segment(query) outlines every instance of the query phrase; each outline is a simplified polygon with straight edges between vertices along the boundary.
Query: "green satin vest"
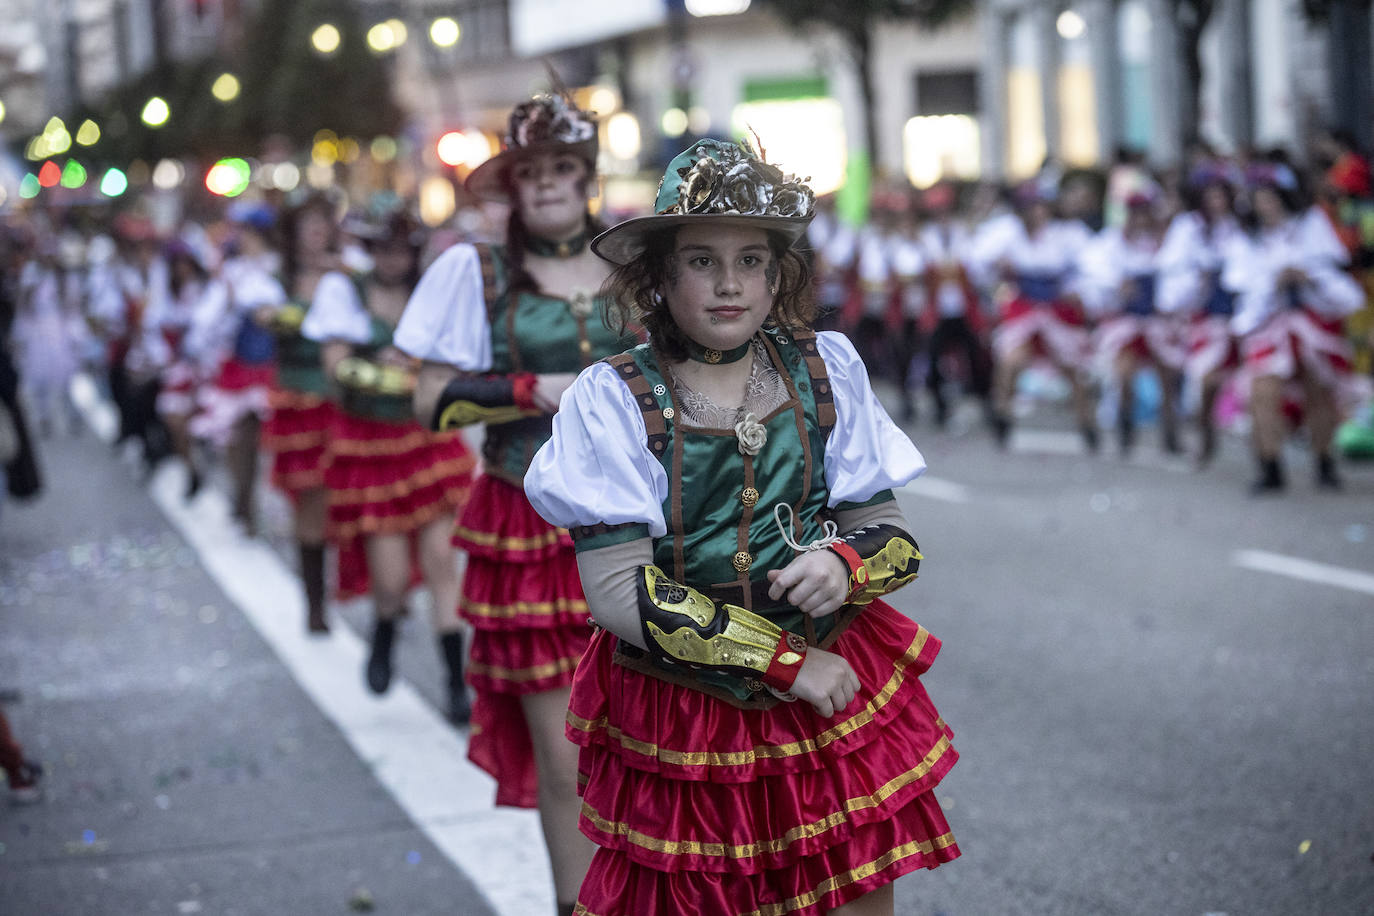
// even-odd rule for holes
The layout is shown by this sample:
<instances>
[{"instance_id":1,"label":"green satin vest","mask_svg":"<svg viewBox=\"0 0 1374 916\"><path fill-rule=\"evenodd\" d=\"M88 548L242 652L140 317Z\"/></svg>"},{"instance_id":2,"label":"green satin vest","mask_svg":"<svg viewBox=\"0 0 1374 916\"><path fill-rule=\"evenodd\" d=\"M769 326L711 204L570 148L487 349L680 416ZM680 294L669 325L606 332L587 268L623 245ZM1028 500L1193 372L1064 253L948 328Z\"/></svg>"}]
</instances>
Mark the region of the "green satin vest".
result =
<instances>
[{"instance_id":1,"label":"green satin vest","mask_svg":"<svg viewBox=\"0 0 1374 916\"><path fill-rule=\"evenodd\" d=\"M494 374L539 373L577 373L604 357L621 352L635 343L606 329L601 318L602 298L592 298L589 315L575 315L570 300L543 293L524 291L511 294L504 246L478 246L488 310ZM536 451L552 436L552 416L537 416L510 423L487 426L483 445L484 471L520 486Z\"/></svg>"},{"instance_id":2,"label":"green satin vest","mask_svg":"<svg viewBox=\"0 0 1374 916\"><path fill-rule=\"evenodd\" d=\"M757 457L742 454L734 430L715 430L683 426L675 422L678 410L671 383L648 344L629 351L644 376L664 418L669 444L657 452L669 479L669 495L662 505L668 533L654 542L655 563L673 579L692 586L715 598L748 608L788 630L821 642L836 625L836 614L813 620L809 635L806 615L792 606L767 599L767 571L787 566L797 555L780 534L773 510L779 502L791 506L796 520L795 541L806 545L822 537L822 523L829 517L828 490L824 474L825 440L812 379L802 352L789 333L770 328L761 332L773 363L782 376L792 398L761 420L768 436ZM692 678L747 702L758 699L760 685L746 685L738 677L708 671L692 672Z\"/></svg>"},{"instance_id":3,"label":"green satin vest","mask_svg":"<svg viewBox=\"0 0 1374 916\"><path fill-rule=\"evenodd\" d=\"M328 393L328 383L322 366L321 345L317 342L305 337L298 330L293 334L278 336L276 340L277 366L277 383L283 389L325 397ZM310 303L297 300L291 303L307 311Z\"/></svg>"}]
</instances>

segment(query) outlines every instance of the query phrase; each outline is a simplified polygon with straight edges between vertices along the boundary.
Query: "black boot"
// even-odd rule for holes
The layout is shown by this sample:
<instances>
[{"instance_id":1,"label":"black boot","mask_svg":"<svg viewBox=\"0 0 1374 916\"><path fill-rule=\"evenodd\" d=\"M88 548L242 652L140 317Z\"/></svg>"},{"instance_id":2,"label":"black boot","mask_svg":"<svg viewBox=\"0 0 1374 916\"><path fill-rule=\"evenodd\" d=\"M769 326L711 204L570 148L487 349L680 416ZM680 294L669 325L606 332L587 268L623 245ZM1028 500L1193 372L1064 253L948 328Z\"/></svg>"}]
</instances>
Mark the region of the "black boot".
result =
<instances>
[{"instance_id":1,"label":"black boot","mask_svg":"<svg viewBox=\"0 0 1374 916\"><path fill-rule=\"evenodd\" d=\"M1319 488L1331 490L1342 490L1342 485L1334 460L1330 454L1319 454L1318 459L1316 481Z\"/></svg>"},{"instance_id":2,"label":"black boot","mask_svg":"<svg viewBox=\"0 0 1374 916\"><path fill-rule=\"evenodd\" d=\"M1095 455L1099 452L1100 446L1100 441L1097 427L1089 424L1081 426L1080 431L1084 441L1085 447L1089 454Z\"/></svg>"},{"instance_id":3,"label":"black boot","mask_svg":"<svg viewBox=\"0 0 1374 916\"><path fill-rule=\"evenodd\" d=\"M1128 456L1133 448L1135 439L1135 427L1131 416L1124 414L1119 418L1118 429L1119 446L1122 457ZM1089 446L1090 451L1096 450Z\"/></svg>"},{"instance_id":4,"label":"black boot","mask_svg":"<svg viewBox=\"0 0 1374 916\"><path fill-rule=\"evenodd\" d=\"M370 653L366 668L366 679L369 687L374 693L383 694L388 690L392 676L392 653L396 628L395 620L386 620L378 618L375 623L372 637Z\"/></svg>"},{"instance_id":5,"label":"black boot","mask_svg":"<svg viewBox=\"0 0 1374 916\"><path fill-rule=\"evenodd\" d=\"M1285 488L1284 474L1279 459L1260 459L1260 477L1251 484L1250 491L1252 495L1261 495L1280 492Z\"/></svg>"},{"instance_id":6,"label":"black boot","mask_svg":"<svg viewBox=\"0 0 1374 916\"><path fill-rule=\"evenodd\" d=\"M1204 468L1210 464L1215 455L1216 449L1216 433L1214 428L1210 423L1202 427L1201 434L1201 444L1197 459L1197 468Z\"/></svg>"},{"instance_id":7,"label":"black boot","mask_svg":"<svg viewBox=\"0 0 1374 916\"><path fill-rule=\"evenodd\" d=\"M299 542L300 570L307 602L307 631L313 634L329 633L329 629L325 616L325 549L323 544L310 544Z\"/></svg>"},{"instance_id":8,"label":"black boot","mask_svg":"<svg viewBox=\"0 0 1374 916\"><path fill-rule=\"evenodd\" d=\"M997 446L1003 450L1007 450L1011 429L1011 421L1006 415L993 411L989 417L989 423L993 432Z\"/></svg>"},{"instance_id":9,"label":"black boot","mask_svg":"<svg viewBox=\"0 0 1374 916\"><path fill-rule=\"evenodd\" d=\"M451 724L458 725L467 725L471 717L471 706L468 696L463 674L465 657L464 653L462 632L443 633L439 640L440 650L448 671L448 706L446 715Z\"/></svg>"}]
</instances>

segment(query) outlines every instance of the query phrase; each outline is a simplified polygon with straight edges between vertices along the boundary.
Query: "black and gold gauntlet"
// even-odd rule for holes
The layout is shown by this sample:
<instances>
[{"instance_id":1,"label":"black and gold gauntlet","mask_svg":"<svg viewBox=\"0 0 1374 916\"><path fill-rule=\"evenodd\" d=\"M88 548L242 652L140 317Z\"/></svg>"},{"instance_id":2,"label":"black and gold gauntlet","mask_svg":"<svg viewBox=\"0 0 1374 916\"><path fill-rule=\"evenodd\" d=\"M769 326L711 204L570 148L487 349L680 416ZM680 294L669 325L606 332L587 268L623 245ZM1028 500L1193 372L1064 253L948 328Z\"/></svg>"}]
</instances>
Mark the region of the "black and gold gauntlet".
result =
<instances>
[{"instance_id":1,"label":"black and gold gauntlet","mask_svg":"<svg viewBox=\"0 0 1374 916\"><path fill-rule=\"evenodd\" d=\"M533 402L533 390L536 378L532 373L484 376L465 373L451 379L440 394L431 423L432 428L439 431L459 428L481 422L491 424L511 422L540 412Z\"/></svg>"},{"instance_id":2,"label":"black and gold gauntlet","mask_svg":"<svg viewBox=\"0 0 1374 916\"><path fill-rule=\"evenodd\" d=\"M295 303L288 303L273 311L266 323L266 327L275 335L281 337L291 337L299 334L306 314L305 308Z\"/></svg>"},{"instance_id":3,"label":"black and gold gauntlet","mask_svg":"<svg viewBox=\"0 0 1374 916\"><path fill-rule=\"evenodd\" d=\"M828 547L842 559L849 569L849 595L844 601L848 604L868 604L880 596L900 588L916 578L922 556L909 533L895 525L877 524L858 529Z\"/></svg>"},{"instance_id":4,"label":"black and gold gauntlet","mask_svg":"<svg viewBox=\"0 0 1374 916\"><path fill-rule=\"evenodd\" d=\"M689 667L710 669L756 679L780 691L787 691L795 681L806 655L807 643L801 636L785 631L767 619L738 606L714 601L696 589L671 581L656 565L641 566L637 586L639 610L646 647L652 654Z\"/></svg>"},{"instance_id":5,"label":"black and gold gauntlet","mask_svg":"<svg viewBox=\"0 0 1374 916\"><path fill-rule=\"evenodd\" d=\"M414 390L415 376L404 367L371 361L361 357L346 357L337 363L334 373L336 380L346 389L367 394L387 396L408 396Z\"/></svg>"}]
</instances>

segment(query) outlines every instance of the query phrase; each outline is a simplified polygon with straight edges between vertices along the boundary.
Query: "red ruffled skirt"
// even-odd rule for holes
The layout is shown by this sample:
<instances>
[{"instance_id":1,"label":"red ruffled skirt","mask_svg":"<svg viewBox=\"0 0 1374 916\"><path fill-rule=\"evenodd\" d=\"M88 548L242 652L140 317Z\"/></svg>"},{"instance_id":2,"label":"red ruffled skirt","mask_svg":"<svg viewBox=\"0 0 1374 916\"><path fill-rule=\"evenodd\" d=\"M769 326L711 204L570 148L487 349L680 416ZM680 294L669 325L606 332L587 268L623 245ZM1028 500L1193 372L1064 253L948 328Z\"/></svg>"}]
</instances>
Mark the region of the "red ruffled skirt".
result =
<instances>
[{"instance_id":1,"label":"red ruffled skirt","mask_svg":"<svg viewBox=\"0 0 1374 916\"><path fill-rule=\"evenodd\" d=\"M522 696L567 687L592 635L587 606L580 584L572 542L566 530L549 525L533 509L521 488L495 477L481 476L455 530L453 543L468 554L458 613L475 628L466 677L475 692L468 757L498 781L496 804L523 807L537 806L537 783L532 746L520 700Z\"/></svg>"},{"instance_id":2,"label":"red ruffled skirt","mask_svg":"<svg viewBox=\"0 0 1374 916\"><path fill-rule=\"evenodd\" d=\"M330 429L339 410L331 401L317 395L274 387L269 396L270 415L263 428L261 440L263 448L273 453L271 483L294 500L302 491L324 487L325 450Z\"/></svg>"},{"instance_id":3,"label":"red ruffled skirt","mask_svg":"<svg viewBox=\"0 0 1374 916\"><path fill-rule=\"evenodd\" d=\"M937 867L960 853L932 791L957 760L951 734L918 679L938 654L939 640L883 602L874 602L850 626L832 649L850 661L862 685L856 700L838 716L823 719L805 702L781 703L767 710L743 710L695 690L647 676L613 662L614 636L598 631L574 682L567 732L582 748L579 767L583 798L581 830L600 846L581 890L576 913L594 916L637 916L648 913L757 914L816 916L854 900L916 869Z\"/></svg>"},{"instance_id":4,"label":"red ruffled skirt","mask_svg":"<svg viewBox=\"0 0 1374 916\"><path fill-rule=\"evenodd\" d=\"M475 458L456 433L433 433L412 422L389 422L362 418L338 411L329 432L323 481L329 492L328 524L331 540L342 543L367 535L410 533L462 506L471 487Z\"/></svg>"}]
</instances>

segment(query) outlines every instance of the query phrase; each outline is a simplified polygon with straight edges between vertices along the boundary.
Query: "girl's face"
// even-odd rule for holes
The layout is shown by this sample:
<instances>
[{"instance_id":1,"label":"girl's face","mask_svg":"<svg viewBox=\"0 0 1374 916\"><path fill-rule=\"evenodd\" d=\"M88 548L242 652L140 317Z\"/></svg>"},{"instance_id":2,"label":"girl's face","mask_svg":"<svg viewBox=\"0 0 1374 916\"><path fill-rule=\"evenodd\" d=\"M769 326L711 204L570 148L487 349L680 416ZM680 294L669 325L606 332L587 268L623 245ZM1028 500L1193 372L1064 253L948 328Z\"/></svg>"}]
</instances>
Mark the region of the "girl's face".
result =
<instances>
[{"instance_id":1,"label":"girl's face","mask_svg":"<svg viewBox=\"0 0 1374 916\"><path fill-rule=\"evenodd\" d=\"M778 270L765 229L732 225L728 219L687 226L679 230L666 267L666 287L663 291L674 322L687 337L704 347L727 350L744 344L758 331L772 310Z\"/></svg>"},{"instance_id":2,"label":"girl's face","mask_svg":"<svg viewBox=\"0 0 1374 916\"><path fill-rule=\"evenodd\" d=\"M311 208L302 214L297 222L296 233L296 241L299 253L306 255L316 255L326 253L332 240L333 225L328 216L319 209Z\"/></svg>"},{"instance_id":3,"label":"girl's face","mask_svg":"<svg viewBox=\"0 0 1374 916\"><path fill-rule=\"evenodd\" d=\"M1252 204L1261 224L1267 227L1275 227L1281 225L1287 217L1287 212L1279 195L1276 191L1268 187L1260 187L1252 193Z\"/></svg>"},{"instance_id":4,"label":"girl's face","mask_svg":"<svg viewBox=\"0 0 1374 916\"><path fill-rule=\"evenodd\" d=\"M514 191L514 202L528 230L539 237L560 240L576 236L585 226L588 182L591 176L587 163L579 156L564 152L546 152L531 155L512 166L510 174Z\"/></svg>"},{"instance_id":5,"label":"girl's face","mask_svg":"<svg viewBox=\"0 0 1374 916\"><path fill-rule=\"evenodd\" d=\"M403 282L411 272L416 256L410 245L402 240L393 240L375 246L372 251L375 275L380 282L386 285L394 285Z\"/></svg>"},{"instance_id":6,"label":"girl's face","mask_svg":"<svg viewBox=\"0 0 1374 916\"><path fill-rule=\"evenodd\" d=\"M1225 190L1220 185L1212 184L1205 188L1202 195L1202 208L1210 219L1217 220L1229 215L1231 208L1230 200Z\"/></svg>"}]
</instances>

